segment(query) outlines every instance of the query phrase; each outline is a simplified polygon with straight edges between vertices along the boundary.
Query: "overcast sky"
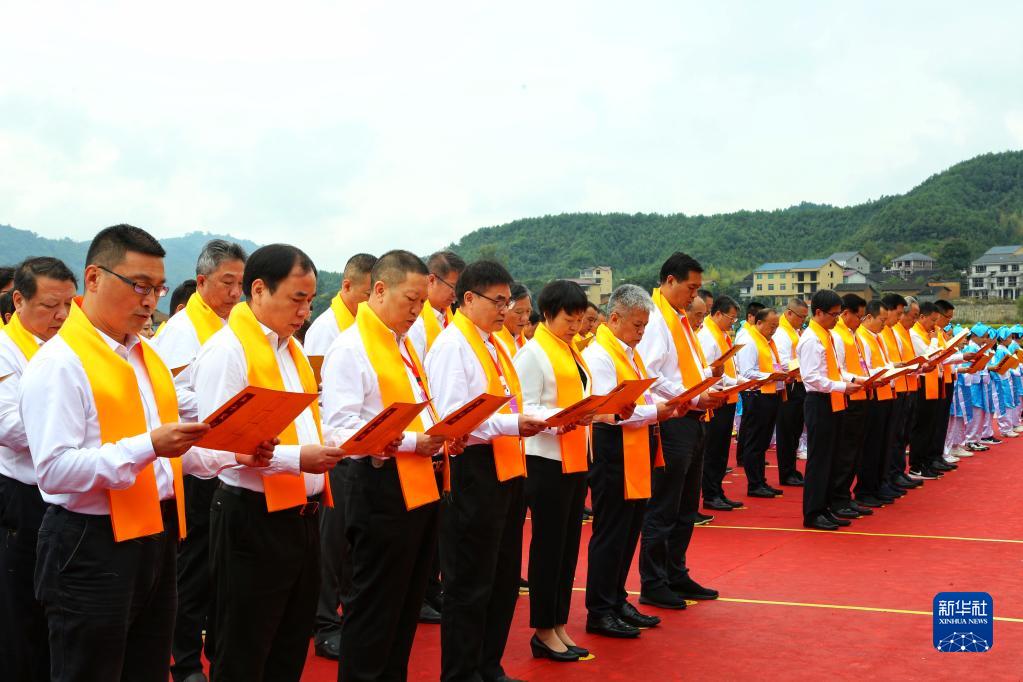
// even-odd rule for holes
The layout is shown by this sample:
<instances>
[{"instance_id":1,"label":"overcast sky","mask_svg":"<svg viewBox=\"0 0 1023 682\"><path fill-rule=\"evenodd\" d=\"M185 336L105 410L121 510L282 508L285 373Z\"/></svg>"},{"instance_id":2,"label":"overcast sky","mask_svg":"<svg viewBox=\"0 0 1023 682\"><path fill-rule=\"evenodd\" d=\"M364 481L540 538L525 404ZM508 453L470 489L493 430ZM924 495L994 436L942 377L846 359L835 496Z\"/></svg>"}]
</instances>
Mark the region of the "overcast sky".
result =
<instances>
[{"instance_id":1,"label":"overcast sky","mask_svg":"<svg viewBox=\"0 0 1023 682\"><path fill-rule=\"evenodd\" d=\"M425 254L476 228L548 213L591 211L714 213L739 209L773 209L805 201L844 205L908 190L932 174L979 153L1023 148L1023 3L901 2L531 2L354 2L220 3L195 3L15 3L0 3L0 222L54 237L89 238L100 226L129 221L164 237L201 229L229 233L259 242L290 241L310 251L319 266L338 270L351 253L403 247Z\"/></svg>"}]
</instances>

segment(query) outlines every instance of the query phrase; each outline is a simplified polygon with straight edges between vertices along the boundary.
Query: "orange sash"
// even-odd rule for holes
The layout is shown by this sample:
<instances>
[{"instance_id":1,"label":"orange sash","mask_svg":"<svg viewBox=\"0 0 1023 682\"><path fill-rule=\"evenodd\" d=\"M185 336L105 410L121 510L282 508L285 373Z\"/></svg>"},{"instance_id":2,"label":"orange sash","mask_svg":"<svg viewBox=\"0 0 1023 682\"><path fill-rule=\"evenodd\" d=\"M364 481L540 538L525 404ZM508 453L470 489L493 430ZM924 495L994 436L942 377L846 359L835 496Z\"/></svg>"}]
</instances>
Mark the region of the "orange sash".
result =
<instances>
[{"instance_id":1,"label":"orange sash","mask_svg":"<svg viewBox=\"0 0 1023 682\"><path fill-rule=\"evenodd\" d=\"M731 349L733 344L730 336L720 329L712 319L708 319L703 326L708 329L711 335L714 339L720 351L723 355ZM724 374L736 380L737 376L733 358L728 359L725 363L724 368ZM738 400L738 395L732 392L727 399L728 404L735 404Z\"/></svg>"},{"instance_id":2,"label":"orange sash","mask_svg":"<svg viewBox=\"0 0 1023 682\"><path fill-rule=\"evenodd\" d=\"M669 329L677 355L678 363L684 386L688 388L696 386L704 380L703 369L707 365L700 344L695 341L688 319L684 316L680 319L678 313L661 293L659 289L654 289L652 296L654 302L660 311Z\"/></svg>"},{"instance_id":3,"label":"orange sash","mask_svg":"<svg viewBox=\"0 0 1023 682\"><path fill-rule=\"evenodd\" d=\"M862 377L867 375L863 368L862 360L857 341L852 332L840 317L835 325L835 331L842 341L844 351L845 369L851 374ZM868 398L867 391L859 391L848 396L849 400L860 401Z\"/></svg>"},{"instance_id":4,"label":"orange sash","mask_svg":"<svg viewBox=\"0 0 1023 682\"><path fill-rule=\"evenodd\" d=\"M779 322L779 326L786 334L790 340L793 351L793 356L795 353L795 349L798 344L799 336L798 332L794 329L789 321L783 312L780 316Z\"/></svg>"},{"instance_id":5,"label":"orange sash","mask_svg":"<svg viewBox=\"0 0 1023 682\"><path fill-rule=\"evenodd\" d=\"M940 395L940 390L939 385L941 382L939 369L936 368L929 371L924 374L925 390L925 399L930 400L938 399ZM926 346L930 346L930 335L918 321L913 327L911 331L919 336Z\"/></svg>"},{"instance_id":6,"label":"orange sash","mask_svg":"<svg viewBox=\"0 0 1023 682\"><path fill-rule=\"evenodd\" d=\"M352 314L342 299L340 292L331 300L331 309L334 314L337 326L339 331L343 332L355 323L355 315Z\"/></svg>"},{"instance_id":7,"label":"orange sash","mask_svg":"<svg viewBox=\"0 0 1023 682\"><path fill-rule=\"evenodd\" d=\"M249 384L253 386L282 391L286 389L277 361L275 351L247 301L234 306L228 320L228 326L240 341L246 358ZM304 505L307 501L304 473L297 474L283 473L263 476L263 483L268 512L272 512ZM298 343L292 336L287 340L289 352L296 366L303 390L308 393L317 393L318 389L314 373ZM282 445L300 445L295 422L291 422L279 436ZM318 441L322 443L321 421L318 401L313 401L310 406L318 434ZM328 476L324 473L324 501L327 506L334 506Z\"/></svg>"},{"instance_id":8,"label":"orange sash","mask_svg":"<svg viewBox=\"0 0 1023 682\"><path fill-rule=\"evenodd\" d=\"M758 371L768 374L775 373L775 365L780 365L780 358L773 340L769 340L752 324L747 326L747 332L756 345L758 352ZM762 394L775 394L777 391L777 387L774 382L770 382L759 387Z\"/></svg>"},{"instance_id":9,"label":"orange sash","mask_svg":"<svg viewBox=\"0 0 1023 682\"><path fill-rule=\"evenodd\" d=\"M384 409L396 402L414 403L419 402L411 386L395 335L380 319L374 310L364 302L359 305L355 321L364 347L377 378ZM414 453L396 453L396 464L401 488L406 506L408 510L439 500L439 493L431 459ZM411 343L406 336L403 341L409 357L421 382L423 393L430 398L425 373ZM422 433L425 428L418 414L408 428L411 432Z\"/></svg>"},{"instance_id":10,"label":"orange sash","mask_svg":"<svg viewBox=\"0 0 1023 682\"><path fill-rule=\"evenodd\" d=\"M870 365L872 370L879 370L889 363L881 343L876 335L872 333L861 324L856 331L857 338L870 349ZM889 400L893 398L893 392L890 385L887 384L883 385L877 385L874 390L878 400Z\"/></svg>"},{"instance_id":11,"label":"orange sash","mask_svg":"<svg viewBox=\"0 0 1023 682\"><path fill-rule=\"evenodd\" d=\"M443 329L437 318L435 310L427 299L424 304L420 315L423 319L426 342L425 348L427 353ZM452 321L452 317L450 309L444 311L445 327Z\"/></svg>"},{"instance_id":12,"label":"orange sash","mask_svg":"<svg viewBox=\"0 0 1023 682\"><path fill-rule=\"evenodd\" d=\"M24 327L20 321L19 315L16 311L11 317L7 325L1 328L3 332L8 335L23 354L27 360L31 360L35 353L39 350L40 346L35 336Z\"/></svg>"},{"instance_id":13,"label":"orange sash","mask_svg":"<svg viewBox=\"0 0 1023 682\"><path fill-rule=\"evenodd\" d=\"M898 362L902 360L903 355L901 350L893 328L886 325L880 335L886 351L887 357L893 362ZM907 378L904 376L895 379L895 389L896 393L903 393L909 390Z\"/></svg>"},{"instance_id":14,"label":"orange sash","mask_svg":"<svg viewBox=\"0 0 1023 682\"><path fill-rule=\"evenodd\" d=\"M70 313L59 334L80 359L96 403L101 443L112 443L149 431L137 378L131 365L113 351L84 313L76 300L71 306ZM118 542L155 534L164 530L154 464L150 464L137 473L134 483L126 489L108 490L114 536ZM177 398L171 374L156 352L141 337L139 341L143 359L153 391L161 424L178 422ZM180 457L168 458L172 468L180 537L186 534L182 464Z\"/></svg>"},{"instance_id":15,"label":"orange sash","mask_svg":"<svg viewBox=\"0 0 1023 682\"><path fill-rule=\"evenodd\" d=\"M909 361L915 359L915 352L909 332L901 323L897 323L894 327L894 331L898 336L901 343L900 353L902 361ZM914 392L918 389L918 377L914 374L906 375L907 389Z\"/></svg>"},{"instance_id":16,"label":"orange sash","mask_svg":"<svg viewBox=\"0 0 1023 682\"><path fill-rule=\"evenodd\" d=\"M565 342L550 332L545 323L541 323L537 327L534 339L545 353L553 368L556 381L556 405L562 408L569 407L583 398L583 386L578 367L582 367L588 376L592 376L586 364L574 346ZM588 467L587 459L588 455L589 427L578 428L558 436L561 450L563 474L585 472Z\"/></svg>"},{"instance_id":17,"label":"orange sash","mask_svg":"<svg viewBox=\"0 0 1023 682\"><path fill-rule=\"evenodd\" d=\"M830 333L815 321L811 319L808 326L809 330L813 332L823 346L825 352L827 375L830 380L838 382L843 380L838 365L836 352L833 343L833 338ZM839 391L830 392L832 412L838 412L844 410L846 405L844 393Z\"/></svg>"}]
</instances>

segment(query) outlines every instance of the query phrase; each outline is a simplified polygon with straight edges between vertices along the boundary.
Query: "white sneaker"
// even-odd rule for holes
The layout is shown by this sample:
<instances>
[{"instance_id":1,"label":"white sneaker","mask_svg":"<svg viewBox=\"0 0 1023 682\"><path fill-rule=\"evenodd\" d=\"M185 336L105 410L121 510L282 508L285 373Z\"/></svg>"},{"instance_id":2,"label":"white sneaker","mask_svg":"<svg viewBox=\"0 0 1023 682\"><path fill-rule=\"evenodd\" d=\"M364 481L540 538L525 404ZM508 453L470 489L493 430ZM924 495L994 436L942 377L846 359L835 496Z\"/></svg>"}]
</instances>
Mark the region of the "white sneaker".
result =
<instances>
[{"instance_id":1,"label":"white sneaker","mask_svg":"<svg viewBox=\"0 0 1023 682\"><path fill-rule=\"evenodd\" d=\"M958 445L952 449L949 454L958 457L962 457L966 451L961 445Z\"/></svg>"},{"instance_id":2,"label":"white sneaker","mask_svg":"<svg viewBox=\"0 0 1023 682\"><path fill-rule=\"evenodd\" d=\"M1017 433L1023 434L1023 424L1022 424L1015 427L1014 431Z\"/></svg>"},{"instance_id":3,"label":"white sneaker","mask_svg":"<svg viewBox=\"0 0 1023 682\"><path fill-rule=\"evenodd\" d=\"M807 458L807 453L805 452L797 452L797 459L802 460L806 460Z\"/></svg>"},{"instance_id":4,"label":"white sneaker","mask_svg":"<svg viewBox=\"0 0 1023 682\"><path fill-rule=\"evenodd\" d=\"M1021 435L1013 430L1008 430L1002 434L1003 439L1004 438L1016 438L1020 436Z\"/></svg>"},{"instance_id":5,"label":"white sneaker","mask_svg":"<svg viewBox=\"0 0 1023 682\"><path fill-rule=\"evenodd\" d=\"M958 457L950 453L943 456L944 461L949 464L953 464L959 461L959 457Z\"/></svg>"},{"instance_id":6,"label":"white sneaker","mask_svg":"<svg viewBox=\"0 0 1023 682\"><path fill-rule=\"evenodd\" d=\"M975 456L973 452L965 448L960 452L953 453L960 458L970 457Z\"/></svg>"}]
</instances>

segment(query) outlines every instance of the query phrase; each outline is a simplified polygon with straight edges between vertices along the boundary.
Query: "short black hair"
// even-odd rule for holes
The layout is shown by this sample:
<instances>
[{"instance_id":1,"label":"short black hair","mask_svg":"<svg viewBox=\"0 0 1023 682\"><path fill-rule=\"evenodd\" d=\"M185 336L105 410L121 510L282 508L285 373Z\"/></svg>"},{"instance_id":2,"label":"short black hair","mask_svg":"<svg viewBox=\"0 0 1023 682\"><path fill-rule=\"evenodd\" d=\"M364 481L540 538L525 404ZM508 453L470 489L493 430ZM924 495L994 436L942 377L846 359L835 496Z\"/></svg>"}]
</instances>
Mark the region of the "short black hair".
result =
<instances>
[{"instance_id":1,"label":"short black hair","mask_svg":"<svg viewBox=\"0 0 1023 682\"><path fill-rule=\"evenodd\" d=\"M928 301L924 301L919 304L919 311L921 316L925 316L933 314L938 312L938 307L932 302Z\"/></svg>"},{"instance_id":2,"label":"short black hair","mask_svg":"<svg viewBox=\"0 0 1023 682\"><path fill-rule=\"evenodd\" d=\"M738 304L734 299L726 295L721 295L715 299L712 305L710 313L712 315L719 313L727 314L732 310L738 310Z\"/></svg>"},{"instance_id":3,"label":"short black hair","mask_svg":"<svg viewBox=\"0 0 1023 682\"><path fill-rule=\"evenodd\" d=\"M15 267L5 266L0 268L0 289L7 287L13 280L15 272Z\"/></svg>"},{"instance_id":4,"label":"short black hair","mask_svg":"<svg viewBox=\"0 0 1023 682\"><path fill-rule=\"evenodd\" d=\"M247 298L251 297L252 285L257 279L263 281L271 294L275 292L280 283L289 277L292 271L296 266L300 268L303 274L312 272L314 277L319 275L312 259L299 248L289 244L276 243L261 247L251 254L245 265L243 280L243 292Z\"/></svg>"},{"instance_id":5,"label":"short black hair","mask_svg":"<svg viewBox=\"0 0 1023 682\"><path fill-rule=\"evenodd\" d=\"M866 306L866 300L857 294L853 293L849 293L842 296L842 310L850 310L855 312Z\"/></svg>"},{"instance_id":6,"label":"short black hair","mask_svg":"<svg viewBox=\"0 0 1023 682\"><path fill-rule=\"evenodd\" d=\"M955 306L950 302L944 299L937 299L934 303L938 310L943 313L948 313L954 310Z\"/></svg>"},{"instance_id":7,"label":"short black hair","mask_svg":"<svg viewBox=\"0 0 1023 682\"><path fill-rule=\"evenodd\" d=\"M8 291L0 294L0 320L7 321L9 315L13 315L16 310L13 300L12 292Z\"/></svg>"},{"instance_id":8,"label":"short black hair","mask_svg":"<svg viewBox=\"0 0 1023 682\"><path fill-rule=\"evenodd\" d=\"M378 281L382 281L388 286L395 286L403 282L409 273L425 275L429 274L426 264L417 255L405 250L391 250L380 256L373 266L370 273L371 279L371 285Z\"/></svg>"},{"instance_id":9,"label":"short black hair","mask_svg":"<svg viewBox=\"0 0 1023 682\"><path fill-rule=\"evenodd\" d=\"M600 307L596 304L591 301L589 303L588 301L587 309L591 308L595 310L599 313L601 313L602 312Z\"/></svg>"},{"instance_id":10,"label":"short black hair","mask_svg":"<svg viewBox=\"0 0 1023 682\"><path fill-rule=\"evenodd\" d=\"M568 280L560 279L549 282L541 291L537 299L537 306L544 319L551 320L563 311L570 315L585 312L588 308L589 302L584 291L580 285Z\"/></svg>"},{"instance_id":11,"label":"short black hair","mask_svg":"<svg viewBox=\"0 0 1023 682\"><path fill-rule=\"evenodd\" d=\"M771 314L777 314L777 310L772 307L764 307L755 314L754 322L762 322L766 320Z\"/></svg>"},{"instance_id":12,"label":"short black hair","mask_svg":"<svg viewBox=\"0 0 1023 682\"><path fill-rule=\"evenodd\" d=\"M345 264L342 277L344 279L353 280L358 277L364 277L370 275L374 266L378 259L373 255L364 253L360 253L351 257Z\"/></svg>"},{"instance_id":13,"label":"short black hair","mask_svg":"<svg viewBox=\"0 0 1023 682\"><path fill-rule=\"evenodd\" d=\"M887 310L894 311L900 306L907 306L907 301L902 295L895 293L888 293L881 298L881 305Z\"/></svg>"},{"instance_id":14,"label":"short black hair","mask_svg":"<svg viewBox=\"0 0 1023 682\"><path fill-rule=\"evenodd\" d=\"M496 285L510 285L514 283L514 279L503 265L493 260L479 260L470 264L463 269L455 288L457 302L464 302L465 293L471 291L478 294L489 287Z\"/></svg>"},{"instance_id":15,"label":"short black hair","mask_svg":"<svg viewBox=\"0 0 1023 682\"><path fill-rule=\"evenodd\" d=\"M881 300L874 299L866 303L866 314L868 314L875 317L879 316L882 305Z\"/></svg>"},{"instance_id":16,"label":"short black hair","mask_svg":"<svg viewBox=\"0 0 1023 682\"><path fill-rule=\"evenodd\" d=\"M747 318L751 316L755 316L758 312L766 307L765 304L761 303L757 301L751 301L746 308L745 314Z\"/></svg>"},{"instance_id":17,"label":"short black hair","mask_svg":"<svg viewBox=\"0 0 1023 682\"><path fill-rule=\"evenodd\" d=\"M835 291L828 289L820 289L814 293L811 299L811 309L814 314L819 310L824 312L828 312L833 308L842 306L842 299Z\"/></svg>"},{"instance_id":18,"label":"short black hair","mask_svg":"<svg viewBox=\"0 0 1023 682\"><path fill-rule=\"evenodd\" d=\"M510 286L512 301L518 301L531 296L531 292L524 284L517 282L513 282Z\"/></svg>"},{"instance_id":19,"label":"short black hair","mask_svg":"<svg viewBox=\"0 0 1023 682\"><path fill-rule=\"evenodd\" d=\"M33 257L27 259L17 266L13 280L14 284L12 291L18 291L27 300L31 300L37 292L37 277L47 277L55 280L72 282L77 289L78 283L74 273L61 260L51 257Z\"/></svg>"},{"instance_id":20,"label":"short black hair","mask_svg":"<svg viewBox=\"0 0 1023 682\"><path fill-rule=\"evenodd\" d=\"M690 272L702 273L703 269L699 262L687 254L680 252L675 252L667 259L661 267L659 274L659 282L663 284L669 276L673 276L677 281L684 281L688 279Z\"/></svg>"},{"instance_id":21,"label":"short black hair","mask_svg":"<svg viewBox=\"0 0 1023 682\"><path fill-rule=\"evenodd\" d=\"M127 224L120 224L102 229L94 238L91 243L86 256L86 266L93 264L108 268L113 268L124 260L125 254L129 251L151 256L163 258L166 253L159 241L143 229Z\"/></svg>"},{"instance_id":22,"label":"short black hair","mask_svg":"<svg viewBox=\"0 0 1023 682\"><path fill-rule=\"evenodd\" d=\"M198 282L194 279L187 279L176 287L171 294L169 308L171 316L176 311L179 305L186 304L192 294L196 292Z\"/></svg>"},{"instance_id":23,"label":"short black hair","mask_svg":"<svg viewBox=\"0 0 1023 682\"><path fill-rule=\"evenodd\" d=\"M709 289L701 288L697 290L697 295L701 298L705 300L710 299L708 300L714 301L714 295Z\"/></svg>"},{"instance_id":24,"label":"short black hair","mask_svg":"<svg viewBox=\"0 0 1023 682\"><path fill-rule=\"evenodd\" d=\"M536 325L540 322L541 318L540 312L534 309L531 313L529 319L529 323L532 325Z\"/></svg>"},{"instance_id":25,"label":"short black hair","mask_svg":"<svg viewBox=\"0 0 1023 682\"><path fill-rule=\"evenodd\" d=\"M429 256L426 263L430 274L441 277L446 277L452 272L462 273L467 267L464 259L452 251L448 250L444 250L433 253Z\"/></svg>"}]
</instances>

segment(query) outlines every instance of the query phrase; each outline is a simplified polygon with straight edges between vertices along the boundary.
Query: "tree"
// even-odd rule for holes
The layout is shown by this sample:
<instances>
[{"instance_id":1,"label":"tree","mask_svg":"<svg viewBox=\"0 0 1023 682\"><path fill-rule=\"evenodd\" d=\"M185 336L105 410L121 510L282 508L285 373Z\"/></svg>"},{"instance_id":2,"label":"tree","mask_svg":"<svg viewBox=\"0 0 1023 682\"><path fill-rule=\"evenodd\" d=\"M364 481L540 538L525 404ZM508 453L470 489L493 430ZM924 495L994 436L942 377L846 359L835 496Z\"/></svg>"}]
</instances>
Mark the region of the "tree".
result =
<instances>
[{"instance_id":1,"label":"tree","mask_svg":"<svg viewBox=\"0 0 1023 682\"><path fill-rule=\"evenodd\" d=\"M971 250L969 244L964 240L960 238L953 238L943 244L938 254L937 260L941 266L953 269L958 273L968 268L972 260Z\"/></svg>"}]
</instances>

